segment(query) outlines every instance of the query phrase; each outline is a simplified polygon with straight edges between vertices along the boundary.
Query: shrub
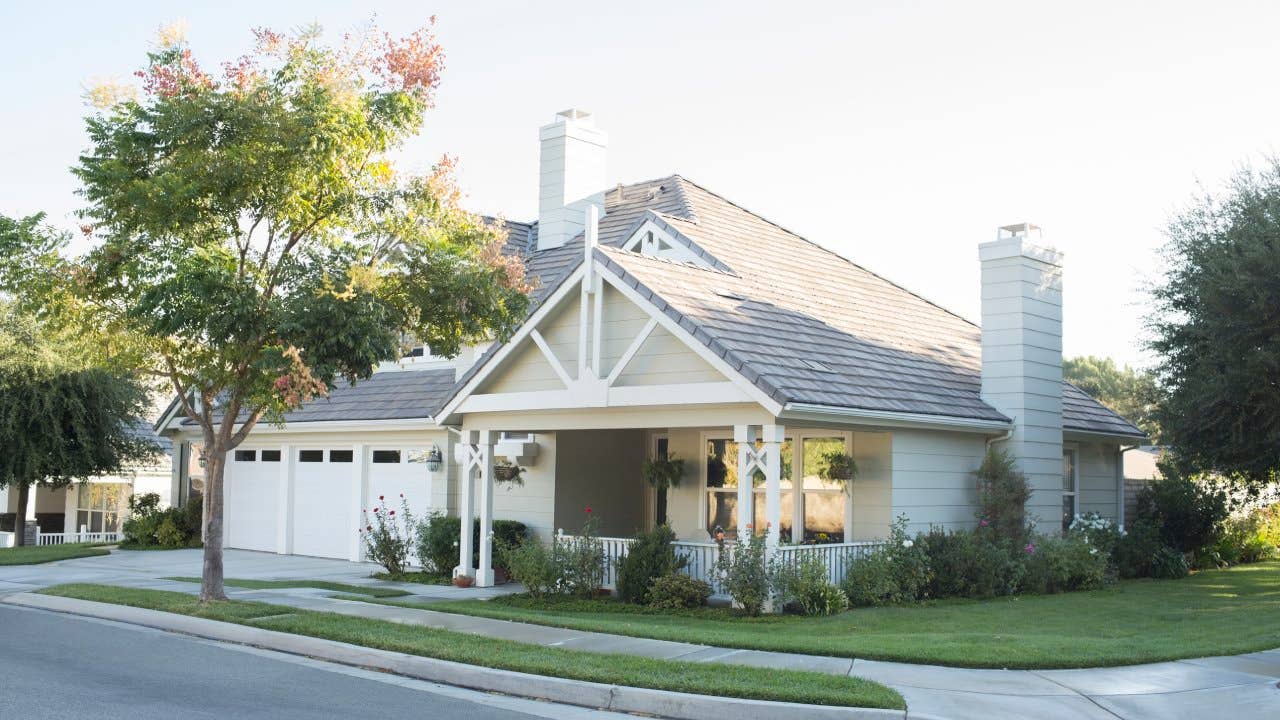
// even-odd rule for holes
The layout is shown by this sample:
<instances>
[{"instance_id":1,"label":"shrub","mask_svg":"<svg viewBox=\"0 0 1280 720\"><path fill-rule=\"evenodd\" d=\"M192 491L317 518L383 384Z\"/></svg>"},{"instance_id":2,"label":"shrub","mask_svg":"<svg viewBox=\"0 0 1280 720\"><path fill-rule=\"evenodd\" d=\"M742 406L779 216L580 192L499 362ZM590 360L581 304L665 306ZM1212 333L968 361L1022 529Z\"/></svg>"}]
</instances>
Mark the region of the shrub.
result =
<instances>
[{"instance_id":1,"label":"shrub","mask_svg":"<svg viewBox=\"0 0 1280 720\"><path fill-rule=\"evenodd\" d=\"M677 556L671 543L676 539L675 533L666 525L658 525L654 530L637 534L618 570L617 577L617 595L623 602L643 604L649 601L648 593L655 579L670 575L684 568L688 560L682 556Z\"/></svg>"},{"instance_id":2,"label":"shrub","mask_svg":"<svg viewBox=\"0 0 1280 720\"><path fill-rule=\"evenodd\" d=\"M829 582L827 565L820 557L810 554L802 557L793 565L785 564L775 568L774 581L775 593L779 602L789 609L794 609L805 615L830 615L843 611L849 603L843 592Z\"/></svg>"},{"instance_id":3,"label":"shrub","mask_svg":"<svg viewBox=\"0 0 1280 720\"><path fill-rule=\"evenodd\" d=\"M364 542L367 559L382 566L393 579L403 577L408 569L411 545L418 532L418 528L406 501L401 493L401 513L399 518L396 517L396 510L388 507L383 496L379 496L380 506L375 506L372 511L372 520L368 512L364 513L365 527L359 530Z\"/></svg>"},{"instance_id":4,"label":"shrub","mask_svg":"<svg viewBox=\"0 0 1280 720\"><path fill-rule=\"evenodd\" d=\"M892 563L886 553L877 551L850 564L841 587L851 606L876 606L900 602L901 598Z\"/></svg>"},{"instance_id":5,"label":"shrub","mask_svg":"<svg viewBox=\"0 0 1280 720\"><path fill-rule=\"evenodd\" d=\"M765 539L763 534L758 535L753 532L744 540L740 538L729 552L722 541L716 568L721 577L722 585L742 612L751 616L759 616L771 598L772 574L766 560Z\"/></svg>"},{"instance_id":6,"label":"shrub","mask_svg":"<svg viewBox=\"0 0 1280 720\"><path fill-rule=\"evenodd\" d=\"M998 536L1020 545L1027 536L1027 521L1025 507L1031 493L1031 487L1025 475L1018 470L1011 455L1006 451L992 447L988 449L982 463L974 473L976 478L979 498L979 521Z\"/></svg>"},{"instance_id":7,"label":"shrub","mask_svg":"<svg viewBox=\"0 0 1280 720\"><path fill-rule=\"evenodd\" d=\"M1081 538L1088 544L1108 556L1112 555L1122 536L1121 531L1115 523L1095 512L1091 512L1084 515L1076 516L1071 525L1068 532Z\"/></svg>"},{"instance_id":8,"label":"shrub","mask_svg":"<svg viewBox=\"0 0 1280 720\"><path fill-rule=\"evenodd\" d=\"M177 525L172 517L164 516L154 533L155 543L161 547L170 548L182 548L185 542L185 536L183 532Z\"/></svg>"},{"instance_id":9,"label":"shrub","mask_svg":"<svg viewBox=\"0 0 1280 720\"><path fill-rule=\"evenodd\" d=\"M1175 472L1158 481L1149 484L1138 494L1136 518L1152 523L1158 529L1162 544L1184 553L1191 553L1213 544L1218 540L1229 512L1226 493L1197 481L1189 476Z\"/></svg>"},{"instance_id":10,"label":"shrub","mask_svg":"<svg viewBox=\"0 0 1280 720\"><path fill-rule=\"evenodd\" d=\"M1166 546L1162 546L1155 551L1150 562L1150 576L1154 578L1167 579L1178 579L1185 578L1189 573L1190 569L1187 562L1185 554L1173 548Z\"/></svg>"},{"instance_id":11,"label":"shrub","mask_svg":"<svg viewBox=\"0 0 1280 720\"><path fill-rule=\"evenodd\" d=\"M1063 536L1038 536L1026 545L1024 550L1027 554L1026 568L1022 583L1022 590L1029 593L1048 594L1100 588L1107 582L1110 556L1088 543L1082 535L1069 533Z\"/></svg>"},{"instance_id":12,"label":"shrub","mask_svg":"<svg viewBox=\"0 0 1280 720\"><path fill-rule=\"evenodd\" d=\"M122 524L123 538L121 548L179 548L200 546L202 506L200 497L192 497L182 508L159 509L160 495L153 493L143 493L129 497L130 517Z\"/></svg>"},{"instance_id":13,"label":"shrub","mask_svg":"<svg viewBox=\"0 0 1280 720\"><path fill-rule=\"evenodd\" d=\"M671 609L696 608L705 605L712 592L712 587L705 582L677 572L654 578L646 594L650 608Z\"/></svg>"},{"instance_id":14,"label":"shrub","mask_svg":"<svg viewBox=\"0 0 1280 720\"><path fill-rule=\"evenodd\" d=\"M553 548L554 559L558 567L560 584L565 592L579 597L590 598L595 596L603 583L606 560L602 543L598 540L598 521L587 508L588 517L577 537L571 540L556 538Z\"/></svg>"},{"instance_id":15,"label":"shrub","mask_svg":"<svg viewBox=\"0 0 1280 720\"><path fill-rule=\"evenodd\" d=\"M558 564L550 551L535 539L512 545L505 544L499 547L498 552L512 579L522 585L531 596L540 598L557 591L560 575Z\"/></svg>"},{"instance_id":16,"label":"shrub","mask_svg":"<svg viewBox=\"0 0 1280 720\"><path fill-rule=\"evenodd\" d=\"M1023 558L1012 550L1008 541L997 538L990 532L948 531L934 527L928 533L917 535L916 543L922 544L929 560L930 578L924 594L933 598L957 597L988 598L1013 594L1020 584L1024 570Z\"/></svg>"},{"instance_id":17,"label":"shrub","mask_svg":"<svg viewBox=\"0 0 1280 720\"><path fill-rule=\"evenodd\" d=\"M899 516L892 526L888 537L883 545L866 557L851 564L842 587L852 605L877 605L916 601L926 596L932 579L925 541L918 543L907 535L906 528L908 520L905 516Z\"/></svg>"},{"instance_id":18,"label":"shrub","mask_svg":"<svg viewBox=\"0 0 1280 720\"><path fill-rule=\"evenodd\" d=\"M460 518L446 516L438 511L432 513L417 526L416 541L416 554L422 567L440 574L451 574L453 569L461 564L459 545L461 526ZM494 549L522 544L527 538L527 527L521 522L509 520L493 520ZM479 519L473 522L473 549L472 568L479 565ZM496 562L504 562L502 553L496 553Z\"/></svg>"},{"instance_id":19,"label":"shrub","mask_svg":"<svg viewBox=\"0 0 1280 720\"><path fill-rule=\"evenodd\" d=\"M1113 552L1113 561L1120 577L1129 578L1150 577L1152 573L1152 559L1162 547L1159 529L1150 520L1137 520L1119 540Z\"/></svg>"}]
</instances>

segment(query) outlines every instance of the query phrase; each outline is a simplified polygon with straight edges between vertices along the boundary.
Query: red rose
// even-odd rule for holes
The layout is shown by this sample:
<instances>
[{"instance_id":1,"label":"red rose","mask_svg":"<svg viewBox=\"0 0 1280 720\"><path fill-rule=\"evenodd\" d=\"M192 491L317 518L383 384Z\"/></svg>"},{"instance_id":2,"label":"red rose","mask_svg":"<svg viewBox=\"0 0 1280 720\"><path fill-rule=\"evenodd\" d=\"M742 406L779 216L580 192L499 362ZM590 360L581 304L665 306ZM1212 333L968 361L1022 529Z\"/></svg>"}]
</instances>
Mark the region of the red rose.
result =
<instances>
[{"instance_id":1,"label":"red rose","mask_svg":"<svg viewBox=\"0 0 1280 720\"><path fill-rule=\"evenodd\" d=\"M372 526L370 525L366 527L366 530L370 531L372 530Z\"/></svg>"},{"instance_id":2,"label":"red rose","mask_svg":"<svg viewBox=\"0 0 1280 720\"><path fill-rule=\"evenodd\" d=\"M400 493L399 496L400 498L404 498L404 494L402 493Z\"/></svg>"},{"instance_id":3,"label":"red rose","mask_svg":"<svg viewBox=\"0 0 1280 720\"><path fill-rule=\"evenodd\" d=\"M587 513L592 513L592 509L590 505L586 506L585 511Z\"/></svg>"},{"instance_id":4,"label":"red rose","mask_svg":"<svg viewBox=\"0 0 1280 720\"><path fill-rule=\"evenodd\" d=\"M383 501L385 499L384 496L380 495L379 498L380 501Z\"/></svg>"},{"instance_id":5,"label":"red rose","mask_svg":"<svg viewBox=\"0 0 1280 720\"><path fill-rule=\"evenodd\" d=\"M395 515L395 511L393 510L392 509L389 513L389 515L393 516Z\"/></svg>"}]
</instances>

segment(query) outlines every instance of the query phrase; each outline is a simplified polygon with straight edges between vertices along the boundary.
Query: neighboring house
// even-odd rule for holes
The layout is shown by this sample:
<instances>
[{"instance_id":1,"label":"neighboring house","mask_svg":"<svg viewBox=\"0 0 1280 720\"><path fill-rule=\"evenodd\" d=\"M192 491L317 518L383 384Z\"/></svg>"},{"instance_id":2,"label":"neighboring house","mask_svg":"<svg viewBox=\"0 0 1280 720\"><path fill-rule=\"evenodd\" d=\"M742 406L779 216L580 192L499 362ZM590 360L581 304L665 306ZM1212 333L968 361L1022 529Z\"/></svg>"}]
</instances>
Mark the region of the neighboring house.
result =
<instances>
[{"instance_id":1,"label":"neighboring house","mask_svg":"<svg viewBox=\"0 0 1280 720\"><path fill-rule=\"evenodd\" d=\"M605 535L627 535L658 522L659 504L640 476L644 458L669 453L685 460L686 476L666 497L666 518L681 539L706 541L718 525L729 535L766 527L770 542L882 539L896 516L906 515L913 529L974 526L977 499L973 472L991 443L1011 451L1035 488L1029 508L1046 531L1090 510L1121 521L1123 510L1121 447L1143 442L1143 432L1068 383L1061 376L1062 255L1033 243L1034 226L1009 226L978 249L982 272L982 328L680 176L609 188L604 174L606 138L581 111L567 111L541 130L540 210L537 223L508 223L510 251L520 253L539 284L532 314L510 341L466 350L459 359L416 357L288 415L285 427L258 426L226 466L226 546L358 560L361 511L403 492L414 510L522 520L542 537L581 526L588 505ZM814 457L839 448L855 457L859 473L848 495L819 476ZM489 469L497 457L526 467L521 487L494 486ZM199 438L174 405L157 426L165 434L191 443ZM417 461L438 447L446 459L437 471ZM484 546L478 583L492 582Z\"/></svg>"},{"instance_id":2,"label":"neighboring house","mask_svg":"<svg viewBox=\"0 0 1280 720\"><path fill-rule=\"evenodd\" d=\"M155 492L161 496L162 506L170 502L173 479L170 439L157 435L150 422L140 419L131 424L130 429L135 435L155 442L162 450L149 462L133 465L118 475L96 476L55 490L38 485L29 495L27 511L28 540L33 541L36 527L44 536L78 533L107 533L113 541L128 513L128 500L135 493ZM8 535L16 526L17 488L0 489L0 537L0 546L6 546L13 541ZM57 537L51 542L59 542L71 538Z\"/></svg>"}]
</instances>

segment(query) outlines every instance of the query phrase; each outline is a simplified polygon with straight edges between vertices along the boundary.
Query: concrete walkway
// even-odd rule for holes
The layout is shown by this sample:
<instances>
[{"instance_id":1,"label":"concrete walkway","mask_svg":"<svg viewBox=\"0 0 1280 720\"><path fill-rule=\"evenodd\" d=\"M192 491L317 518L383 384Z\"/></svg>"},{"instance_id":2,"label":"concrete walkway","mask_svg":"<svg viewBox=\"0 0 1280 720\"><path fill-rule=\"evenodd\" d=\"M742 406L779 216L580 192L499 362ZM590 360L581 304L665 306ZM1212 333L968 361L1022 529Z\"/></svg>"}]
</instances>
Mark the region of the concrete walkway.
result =
<instances>
[{"instance_id":1,"label":"concrete walkway","mask_svg":"<svg viewBox=\"0 0 1280 720\"><path fill-rule=\"evenodd\" d=\"M1234 720L1280 718L1280 649L1239 656L1197 659L1117 668L1039 671L966 669L734 649L562 629L432 611L333 599L324 590L227 590L236 599L260 600L299 608L359 616L591 652L631 654L659 658L795 669L857 676L881 682L903 693L911 712L958 720L1002 718L1200 719L1230 716ZM110 557L73 560L42 566L25 566L25 574L0 566L0 592L29 590L61 582L95 582L193 592L195 585L155 579L168 575L198 575L198 564L170 553L113 553ZM369 580L371 567L333 561L252 553L227 552L227 577L326 579L362 584L392 585ZM509 589L487 590L398 585L424 600L486 596Z\"/></svg>"}]
</instances>

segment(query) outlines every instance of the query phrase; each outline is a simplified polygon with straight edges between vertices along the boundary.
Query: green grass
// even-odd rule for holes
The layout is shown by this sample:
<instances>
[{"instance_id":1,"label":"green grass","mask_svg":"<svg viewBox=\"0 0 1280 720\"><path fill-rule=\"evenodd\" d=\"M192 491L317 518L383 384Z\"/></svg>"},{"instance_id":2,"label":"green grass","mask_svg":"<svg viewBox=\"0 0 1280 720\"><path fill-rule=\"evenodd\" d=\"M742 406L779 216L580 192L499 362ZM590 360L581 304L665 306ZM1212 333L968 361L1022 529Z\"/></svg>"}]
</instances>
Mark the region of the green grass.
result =
<instances>
[{"instance_id":1,"label":"green grass","mask_svg":"<svg viewBox=\"0 0 1280 720\"><path fill-rule=\"evenodd\" d=\"M302 610L259 602L235 601L202 604L193 596L183 593L83 584L61 585L40 591L46 594L147 608L487 667L596 682L722 696L830 705L901 709L906 707L900 695L891 689L869 681L838 675L651 659L625 655L598 654L528 644L371 619Z\"/></svg>"},{"instance_id":2,"label":"green grass","mask_svg":"<svg viewBox=\"0 0 1280 720\"><path fill-rule=\"evenodd\" d=\"M0 566L11 565L24 565L39 564L70 559L106 555L110 552L99 544L63 544L61 545L28 546L0 549Z\"/></svg>"},{"instance_id":3,"label":"green grass","mask_svg":"<svg viewBox=\"0 0 1280 720\"><path fill-rule=\"evenodd\" d=\"M337 582L314 580L266 580L244 579L224 579L224 584L233 587L253 589L311 588L381 598L406 596L410 593L398 589L363 586ZM201 583L201 577L166 577L167 580L195 583Z\"/></svg>"},{"instance_id":4,"label":"green grass","mask_svg":"<svg viewBox=\"0 0 1280 720\"><path fill-rule=\"evenodd\" d=\"M415 571L396 576L383 572L376 572L372 574L372 578L387 581L424 584L427 585L447 585L451 584L451 576L421 571Z\"/></svg>"},{"instance_id":5,"label":"green grass","mask_svg":"<svg viewBox=\"0 0 1280 720\"><path fill-rule=\"evenodd\" d=\"M978 601L950 600L915 606L857 609L824 619L789 616L742 618L727 609L706 608L687 612L652 611L612 601L536 601L526 596L507 596L491 600L432 602L429 609L567 628L729 647L969 667L1042 669L1125 665L1193 657L1244 653L1280 647L1280 562L1267 562L1199 573L1183 580L1130 580L1099 591Z\"/></svg>"}]
</instances>

